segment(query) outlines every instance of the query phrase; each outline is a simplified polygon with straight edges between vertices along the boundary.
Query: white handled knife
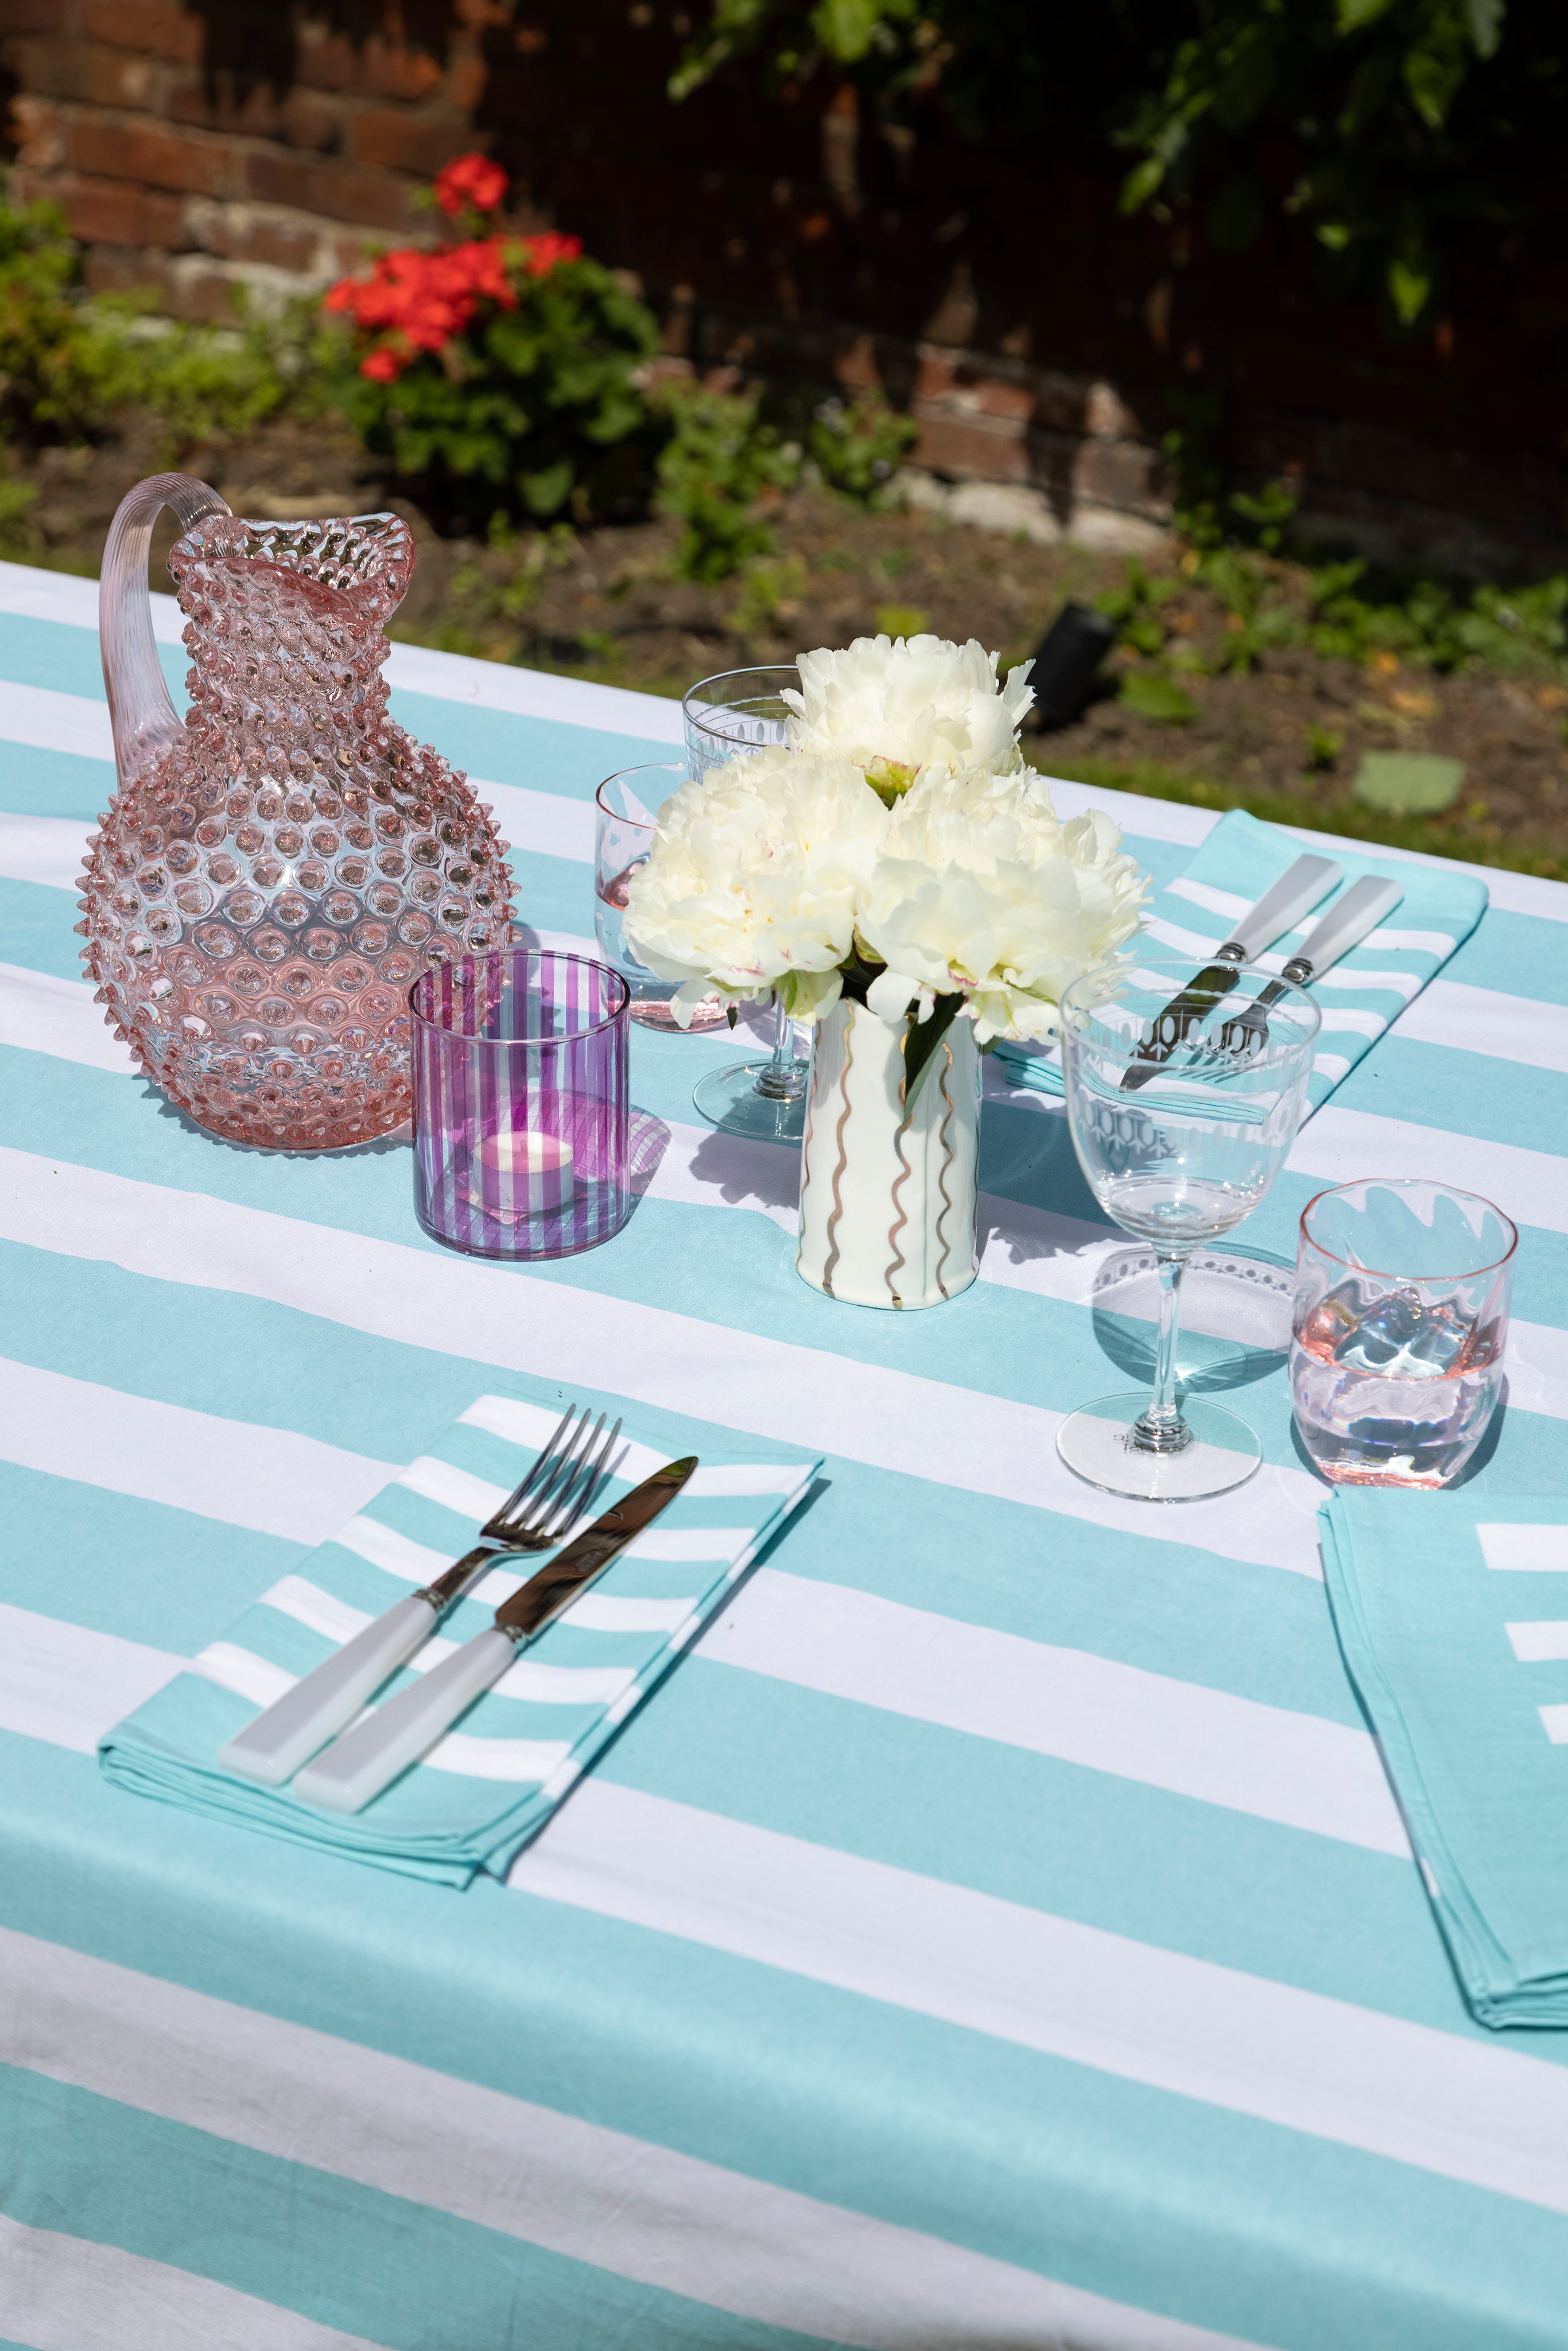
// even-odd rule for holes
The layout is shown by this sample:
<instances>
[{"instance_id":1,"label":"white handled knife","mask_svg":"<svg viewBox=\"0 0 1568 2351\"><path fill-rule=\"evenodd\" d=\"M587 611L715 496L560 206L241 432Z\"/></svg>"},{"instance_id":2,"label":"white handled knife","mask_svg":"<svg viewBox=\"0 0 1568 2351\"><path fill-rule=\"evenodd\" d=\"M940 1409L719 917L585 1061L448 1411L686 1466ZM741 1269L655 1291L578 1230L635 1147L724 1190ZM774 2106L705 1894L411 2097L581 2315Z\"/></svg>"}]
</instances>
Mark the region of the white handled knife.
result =
<instances>
[{"instance_id":1,"label":"white handled knife","mask_svg":"<svg viewBox=\"0 0 1568 2351\"><path fill-rule=\"evenodd\" d=\"M1204 968L1164 1008L1123 1077L1122 1090L1134 1092L1153 1078L1234 983L1236 968L1264 952L1273 942L1298 925L1311 911L1343 878L1343 869L1328 859L1310 854L1298 858L1239 922L1231 938L1216 951L1215 960Z\"/></svg>"},{"instance_id":2,"label":"white handled knife","mask_svg":"<svg viewBox=\"0 0 1568 2351\"><path fill-rule=\"evenodd\" d=\"M563 1611L679 1493L697 1467L697 1457L684 1457L653 1474L528 1579L496 1612L495 1624L354 1725L297 1775L293 1790L302 1802L320 1811L356 1813L427 1751L480 1695L498 1681L519 1650Z\"/></svg>"},{"instance_id":3,"label":"white handled knife","mask_svg":"<svg viewBox=\"0 0 1568 2351\"><path fill-rule=\"evenodd\" d=\"M1303 987L1328 969L1370 934L1404 897L1403 888L1396 881L1368 874L1356 882L1338 899L1308 936L1298 954L1284 966L1281 978L1269 982L1239 1013L1225 1022L1220 1034L1220 1049L1251 1057L1261 1050L1267 1036L1267 1010L1293 985Z\"/></svg>"}]
</instances>

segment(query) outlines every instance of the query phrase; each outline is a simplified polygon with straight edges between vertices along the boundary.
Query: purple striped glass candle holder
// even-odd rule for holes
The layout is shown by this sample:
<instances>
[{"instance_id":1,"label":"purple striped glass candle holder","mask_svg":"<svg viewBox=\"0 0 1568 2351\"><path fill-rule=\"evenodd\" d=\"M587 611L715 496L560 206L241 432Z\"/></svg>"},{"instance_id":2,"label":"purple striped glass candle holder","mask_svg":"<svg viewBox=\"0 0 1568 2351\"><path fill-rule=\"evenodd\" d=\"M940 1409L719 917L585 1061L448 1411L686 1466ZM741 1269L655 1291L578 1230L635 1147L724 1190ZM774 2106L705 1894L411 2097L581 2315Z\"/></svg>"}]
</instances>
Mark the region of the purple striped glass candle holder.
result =
<instances>
[{"instance_id":1,"label":"purple striped glass candle holder","mask_svg":"<svg viewBox=\"0 0 1568 2351\"><path fill-rule=\"evenodd\" d=\"M628 1052L629 987L622 976L591 958L564 953L513 949L445 962L426 971L411 987L415 1208L420 1225L433 1238L467 1253L507 1259L562 1258L598 1246L618 1232L630 1212Z\"/></svg>"}]
</instances>

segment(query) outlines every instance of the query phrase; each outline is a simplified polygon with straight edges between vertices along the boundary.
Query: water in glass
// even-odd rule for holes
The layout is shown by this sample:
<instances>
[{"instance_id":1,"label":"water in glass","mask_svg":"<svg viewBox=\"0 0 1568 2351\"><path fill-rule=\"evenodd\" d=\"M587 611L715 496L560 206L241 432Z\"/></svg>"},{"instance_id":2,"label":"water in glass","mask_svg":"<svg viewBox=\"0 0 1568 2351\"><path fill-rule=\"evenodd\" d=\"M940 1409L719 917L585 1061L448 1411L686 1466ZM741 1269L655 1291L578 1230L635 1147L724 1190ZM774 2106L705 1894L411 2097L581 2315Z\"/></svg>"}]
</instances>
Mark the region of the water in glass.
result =
<instances>
[{"instance_id":1,"label":"water in glass","mask_svg":"<svg viewBox=\"0 0 1568 2351\"><path fill-rule=\"evenodd\" d=\"M1313 1199L1302 1217L1291 1365L1292 1398L1301 1439L1318 1468L1333 1482L1434 1488L1448 1483L1473 1454L1490 1421L1501 1392L1515 1229L1489 1202L1432 1184L1386 1181L1338 1187ZM1356 1260L1371 1256L1387 1270Z\"/></svg>"}]
</instances>

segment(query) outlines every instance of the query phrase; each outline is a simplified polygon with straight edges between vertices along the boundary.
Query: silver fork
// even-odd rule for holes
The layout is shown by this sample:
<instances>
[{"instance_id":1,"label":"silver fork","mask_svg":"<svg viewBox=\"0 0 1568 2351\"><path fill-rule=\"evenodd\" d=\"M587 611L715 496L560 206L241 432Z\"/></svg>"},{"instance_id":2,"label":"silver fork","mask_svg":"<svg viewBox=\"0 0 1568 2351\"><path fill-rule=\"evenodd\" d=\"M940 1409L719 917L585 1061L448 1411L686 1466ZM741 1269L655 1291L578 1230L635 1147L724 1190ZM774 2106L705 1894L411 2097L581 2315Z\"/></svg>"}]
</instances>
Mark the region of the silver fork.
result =
<instances>
[{"instance_id":1,"label":"silver fork","mask_svg":"<svg viewBox=\"0 0 1568 2351\"><path fill-rule=\"evenodd\" d=\"M421 1648L444 1614L480 1571L507 1557L540 1552L559 1542L581 1519L594 1497L622 1425L618 1419L601 1443L606 1416L601 1414L590 1434L588 1408L561 1448L577 1409L572 1405L523 1480L482 1528L478 1543L425 1586L407 1596L362 1629L235 1734L218 1753L218 1766L264 1786L279 1786L351 1721L384 1681Z\"/></svg>"},{"instance_id":2,"label":"silver fork","mask_svg":"<svg viewBox=\"0 0 1568 2351\"><path fill-rule=\"evenodd\" d=\"M1181 1068L1181 1074L1229 1076L1261 1053L1269 1041L1268 1010L1292 987L1304 987L1362 942L1399 902L1404 893L1398 881L1373 874L1357 879L1333 904L1282 971L1281 978L1270 981L1240 1011L1222 1023L1218 1040L1199 1035Z\"/></svg>"}]
</instances>

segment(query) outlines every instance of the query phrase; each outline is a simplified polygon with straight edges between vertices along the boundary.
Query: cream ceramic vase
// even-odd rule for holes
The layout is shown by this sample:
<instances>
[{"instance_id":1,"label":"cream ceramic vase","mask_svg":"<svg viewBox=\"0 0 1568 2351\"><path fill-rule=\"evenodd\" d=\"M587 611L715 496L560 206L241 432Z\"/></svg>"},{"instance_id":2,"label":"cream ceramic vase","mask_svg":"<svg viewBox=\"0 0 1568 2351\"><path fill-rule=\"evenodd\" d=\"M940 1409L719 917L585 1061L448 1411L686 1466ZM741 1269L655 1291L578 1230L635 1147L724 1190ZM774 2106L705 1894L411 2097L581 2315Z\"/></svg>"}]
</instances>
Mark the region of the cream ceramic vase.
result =
<instances>
[{"instance_id":1,"label":"cream ceramic vase","mask_svg":"<svg viewBox=\"0 0 1568 2351\"><path fill-rule=\"evenodd\" d=\"M904 1055L909 1022L895 1029L864 1006L841 1000L816 1027L810 1096L803 1141L797 1270L828 1297L883 1310L927 1307L956 1295L973 1281L977 1269L976 1211L981 1065L972 1022L960 1017L949 1025L915 1087L913 1107L905 1102Z\"/></svg>"}]
</instances>

